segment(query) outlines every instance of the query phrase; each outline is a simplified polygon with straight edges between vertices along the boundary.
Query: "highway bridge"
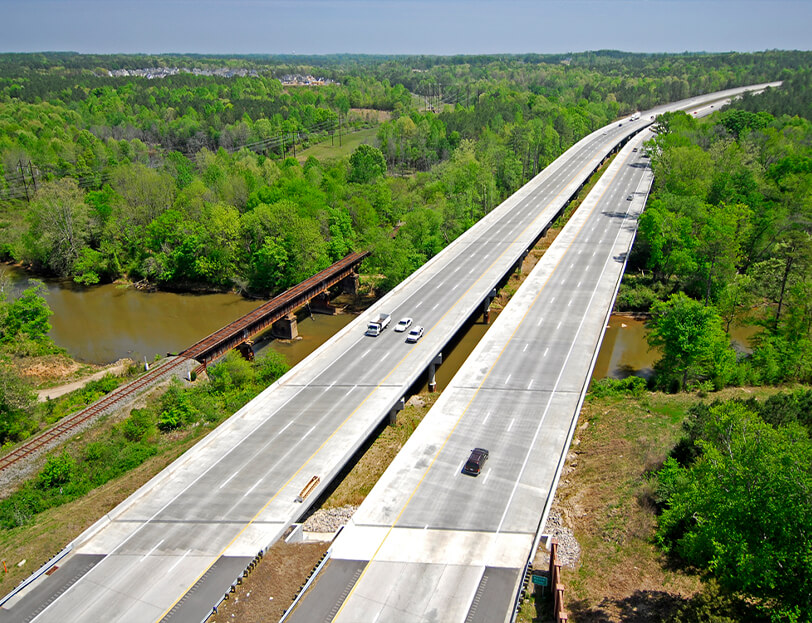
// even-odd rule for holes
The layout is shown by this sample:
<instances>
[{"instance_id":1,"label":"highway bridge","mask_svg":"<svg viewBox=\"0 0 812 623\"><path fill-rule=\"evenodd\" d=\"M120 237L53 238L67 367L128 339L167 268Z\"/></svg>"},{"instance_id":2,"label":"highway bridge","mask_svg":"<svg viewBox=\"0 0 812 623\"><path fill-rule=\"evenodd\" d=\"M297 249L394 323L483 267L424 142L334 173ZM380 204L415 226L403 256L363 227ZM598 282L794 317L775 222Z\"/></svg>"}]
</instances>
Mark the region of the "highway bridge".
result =
<instances>
[{"instance_id":1,"label":"highway bridge","mask_svg":"<svg viewBox=\"0 0 812 623\"><path fill-rule=\"evenodd\" d=\"M646 130L624 147L464 364L331 548L331 558L317 583L288 620L292 623L327 621L362 623L378 621L491 623L511 620L514 604L546 519L634 235L653 176L639 147L651 134ZM462 466L475 446L489 450L489 458L477 478L461 473Z\"/></svg>"},{"instance_id":2,"label":"highway bridge","mask_svg":"<svg viewBox=\"0 0 812 623\"><path fill-rule=\"evenodd\" d=\"M434 362L465 321L484 310L496 288L518 263L591 174L617 147L647 126L664 107L644 113L640 121L612 125L591 133L356 320L89 529L0 604L0 621L201 621L256 555L274 543L289 525L301 516L363 443L402 403L405 393ZM397 318L409 315L426 328L425 338L411 346L389 329L376 339L363 336L366 321L383 311ZM496 500L519 513L524 489L516 484L509 498ZM704 98L694 98L676 105L694 111ZM503 544L509 535L503 524L492 543ZM495 444L494 467L502 450ZM734 92L706 97L716 101Z\"/></svg>"}]
</instances>

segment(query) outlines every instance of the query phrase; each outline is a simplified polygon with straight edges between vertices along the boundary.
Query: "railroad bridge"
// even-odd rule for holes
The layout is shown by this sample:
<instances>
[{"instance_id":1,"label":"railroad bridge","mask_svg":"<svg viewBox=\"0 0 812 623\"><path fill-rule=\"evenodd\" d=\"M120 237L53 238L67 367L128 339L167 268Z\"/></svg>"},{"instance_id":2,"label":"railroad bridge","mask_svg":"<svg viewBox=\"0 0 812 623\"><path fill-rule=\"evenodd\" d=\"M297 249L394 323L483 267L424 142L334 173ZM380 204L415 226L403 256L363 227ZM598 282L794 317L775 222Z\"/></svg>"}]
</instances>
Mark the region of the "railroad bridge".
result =
<instances>
[{"instance_id":1,"label":"railroad bridge","mask_svg":"<svg viewBox=\"0 0 812 623\"><path fill-rule=\"evenodd\" d=\"M208 336L180 353L178 356L196 360L205 366L231 349L239 347L252 337L276 323L288 339L296 336L294 311L313 300L321 298L322 307L327 305L326 291L340 282L344 282L345 292L356 291L358 277L355 269L371 252L362 251L348 255L321 272L291 288L252 311Z\"/></svg>"}]
</instances>

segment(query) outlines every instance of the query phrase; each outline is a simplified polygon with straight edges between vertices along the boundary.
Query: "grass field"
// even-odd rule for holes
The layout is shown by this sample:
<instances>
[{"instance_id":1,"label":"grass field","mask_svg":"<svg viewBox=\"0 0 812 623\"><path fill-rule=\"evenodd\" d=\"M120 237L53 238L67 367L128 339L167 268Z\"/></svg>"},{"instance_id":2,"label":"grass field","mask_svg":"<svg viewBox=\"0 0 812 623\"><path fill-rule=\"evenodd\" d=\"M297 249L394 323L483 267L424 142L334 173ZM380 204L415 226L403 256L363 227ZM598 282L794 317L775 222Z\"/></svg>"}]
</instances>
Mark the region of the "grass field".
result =
<instances>
[{"instance_id":1,"label":"grass field","mask_svg":"<svg viewBox=\"0 0 812 623\"><path fill-rule=\"evenodd\" d=\"M376 144L377 128L370 128L343 135L341 138L341 146L339 146L339 139L336 134L334 141L328 139L318 144L297 152L297 158L300 162L304 162L308 157L312 156L320 160L324 160L337 159L347 157L361 144Z\"/></svg>"}]
</instances>

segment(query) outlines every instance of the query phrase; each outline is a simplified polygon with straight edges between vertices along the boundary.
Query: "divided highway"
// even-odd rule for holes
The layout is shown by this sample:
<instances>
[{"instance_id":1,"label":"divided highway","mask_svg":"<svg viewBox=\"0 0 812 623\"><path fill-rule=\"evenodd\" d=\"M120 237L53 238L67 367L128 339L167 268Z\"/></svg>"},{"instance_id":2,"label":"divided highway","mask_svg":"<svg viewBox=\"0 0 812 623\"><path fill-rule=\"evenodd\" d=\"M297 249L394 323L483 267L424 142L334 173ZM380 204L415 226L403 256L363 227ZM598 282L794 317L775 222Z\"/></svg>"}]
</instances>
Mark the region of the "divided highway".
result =
<instances>
[{"instance_id":1,"label":"divided highway","mask_svg":"<svg viewBox=\"0 0 812 623\"><path fill-rule=\"evenodd\" d=\"M652 178L650 168L638 148L650 134L646 130L623 149L467 360L333 545L331 559L312 590L290 617L291 623L315 621L482 622L508 621L539 531L543 527L622 273ZM462 474L462 466L474 446L489 450L489 457L478 477Z\"/></svg>"},{"instance_id":2,"label":"divided highway","mask_svg":"<svg viewBox=\"0 0 812 623\"><path fill-rule=\"evenodd\" d=\"M289 525L303 515L325 485L330 482L471 315L479 313L492 290L517 263L591 173L617 145L647 125L659 110L644 113L642 121L611 125L586 137L373 307L80 536L47 569L58 567L54 573L33 575L24 587L0 601L0 621L68 622L73 621L201 621L257 553L269 547ZM491 521L475 516L466 519L465 529L472 533L484 532L490 548L501 548L507 539L527 540L522 531L533 518L525 515L527 487L516 485L507 497L501 494L484 502L490 508L506 505L505 517L494 536ZM521 457L496 428L492 438L474 442L491 448L493 474L450 486L441 475L433 489L438 496L452 490L483 500L476 486L489 481L504 484L517 475L515 464L503 469L505 453ZM365 323L382 311L392 314L394 322L406 315L427 328L425 337L413 346L389 328L376 338L363 336ZM435 516L413 506L398 525L422 529ZM544 393L525 406L516 405L514 427L528 427L522 409L536 410ZM514 373L508 371L502 392L491 395L494 408L513 392ZM303 502L296 498L314 476L320 483ZM457 450L447 445L452 463L469 440L461 437ZM399 485L388 480L393 501L403 501ZM677 106L693 110L704 98L694 98ZM451 503L442 505L444 517L459 514ZM518 482L537 465L530 461L520 470ZM506 424L504 410L491 423ZM513 555L499 567L514 569ZM406 480L401 491L412 491L415 486ZM384 513L376 518L385 526L389 520Z\"/></svg>"}]
</instances>

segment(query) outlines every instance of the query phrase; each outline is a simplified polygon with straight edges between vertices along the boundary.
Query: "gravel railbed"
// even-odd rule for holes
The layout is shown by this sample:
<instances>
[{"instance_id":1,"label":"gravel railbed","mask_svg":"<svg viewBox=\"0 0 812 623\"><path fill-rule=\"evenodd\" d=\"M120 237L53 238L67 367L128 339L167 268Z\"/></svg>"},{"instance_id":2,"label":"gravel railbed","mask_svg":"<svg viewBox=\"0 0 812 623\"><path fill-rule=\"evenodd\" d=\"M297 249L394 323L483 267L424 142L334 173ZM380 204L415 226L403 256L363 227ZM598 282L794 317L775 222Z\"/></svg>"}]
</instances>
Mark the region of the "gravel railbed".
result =
<instances>
[{"instance_id":1,"label":"gravel railbed","mask_svg":"<svg viewBox=\"0 0 812 623\"><path fill-rule=\"evenodd\" d=\"M191 370L195 369L199 364L193 360L188 360L167 373L157 377L150 383L136 392L115 402L105 409L36 450L0 471L0 500L12 492L14 487L37 471L45 461L45 456L49 451L62 444L69 439L94 425L100 418L129 407L146 392L151 390L157 385L164 382L171 376L175 376L181 379L185 378ZM141 377L139 377L115 389L98 400L102 400L121 391ZM62 421L81 412L81 411L65 416ZM36 436L25 441L30 442L34 440ZM87 406L83 410L89 409L93 404Z\"/></svg>"}]
</instances>

